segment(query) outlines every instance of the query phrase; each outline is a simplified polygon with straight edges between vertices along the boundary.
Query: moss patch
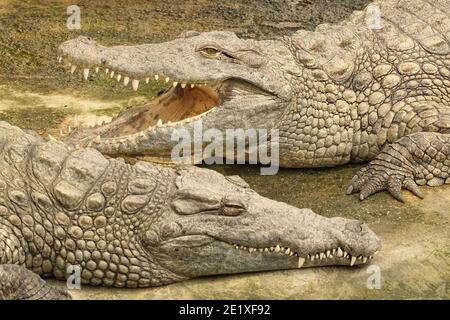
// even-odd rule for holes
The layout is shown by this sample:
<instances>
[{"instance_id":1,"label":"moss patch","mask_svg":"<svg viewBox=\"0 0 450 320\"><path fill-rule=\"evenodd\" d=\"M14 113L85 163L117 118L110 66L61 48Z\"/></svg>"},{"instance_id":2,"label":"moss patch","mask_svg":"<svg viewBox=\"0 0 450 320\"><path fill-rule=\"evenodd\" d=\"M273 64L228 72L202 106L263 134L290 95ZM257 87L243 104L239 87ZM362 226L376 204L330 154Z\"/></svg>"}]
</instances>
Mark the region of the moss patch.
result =
<instances>
[{"instance_id":1,"label":"moss patch","mask_svg":"<svg viewBox=\"0 0 450 320\"><path fill-rule=\"evenodd\" d=\"M0 111L0 120L6 121L23 129L30 129L42 134L51 129L57 128L64 120L67 116L76 113L71 108L50 108L43 106L37 106L30 108L20 108Z\"/></svg>"}]
</instances>

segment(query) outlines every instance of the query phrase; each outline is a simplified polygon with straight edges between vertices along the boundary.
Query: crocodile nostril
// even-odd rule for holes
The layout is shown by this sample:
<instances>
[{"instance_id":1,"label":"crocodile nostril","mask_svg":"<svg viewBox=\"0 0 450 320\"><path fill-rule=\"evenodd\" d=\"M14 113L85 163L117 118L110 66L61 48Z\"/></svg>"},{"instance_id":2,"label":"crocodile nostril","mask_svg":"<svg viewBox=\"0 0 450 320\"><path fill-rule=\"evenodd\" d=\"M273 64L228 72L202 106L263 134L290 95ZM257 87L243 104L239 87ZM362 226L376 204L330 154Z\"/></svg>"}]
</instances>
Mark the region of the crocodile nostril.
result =
<instances>
[{"instance_id":1,"label":"crocodile nostril","mask_svg":"<svg viewBox=\"0 0 450 320\"><path fill-rule=\"evenodd\" d=\"M363 222L357 221L351 221L353 222L348 222L346 225L346 229L353 232L358 233L362 232L363 230Z\"/></svg>"}]
</instances>

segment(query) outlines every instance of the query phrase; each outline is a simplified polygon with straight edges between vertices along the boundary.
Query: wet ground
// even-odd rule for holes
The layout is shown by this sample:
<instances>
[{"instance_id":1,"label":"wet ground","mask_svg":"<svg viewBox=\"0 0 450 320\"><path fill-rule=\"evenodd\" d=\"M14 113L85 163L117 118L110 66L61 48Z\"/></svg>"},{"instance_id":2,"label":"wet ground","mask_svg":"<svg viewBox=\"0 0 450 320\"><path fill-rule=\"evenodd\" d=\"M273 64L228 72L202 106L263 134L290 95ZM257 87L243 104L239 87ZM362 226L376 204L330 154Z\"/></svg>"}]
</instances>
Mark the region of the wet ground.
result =
<instances>
[{"instance_id":1,"label":"wet ground","mask_svg":"<svg viewBox=\"0 0 450 320\"><path fill-rule=\"evenodd\" d=\"M80 34L92 36L107 44L138 43L168 39L187 29L205 30L220 29L234 30L241 35L261 38L290 33L298 27L312 29L318 22L339 20L347 15L352 9L361 8L365 1L230 1L134 1L124 9L117 1L79 1L82 12L82 31L68 31L65 26L65 9L71 3L64 1L0 1L0 119L43 134L50 133L56 137L60 129L65 130L76 123L90 123L105 120L127 106L136 105L155 95L162 87L143 86L135 93L101 77L91 79L88 83L81 81L81 75L68 76L56 66L56 47L60 42ZM282 299L325 298L337 299L450 298L450 186L437 188L423 187L426 199L420 200L405 192L406 204L399 203L385 193L380 193L362 202L355 197L345 195L346 185L360 166L355 165L336 168L317 170L281 170L275 177L260 176L258 166L217 166L211 167L225 174L239 174L258 192L262 195L300 207L308 207L325 216L341 216L364 220L376 232L382 241L383 248L372 264L380 268L381 289L369 289L366 284L370 275L368 266L355 268L333 267L203 278L158 288L125 290L83 287L81 291L72 291L74 298L87 299L200 299L223 298L227 299L266 298ZM64 285L54 280L55 285Z\"/></svg>"}]
</instances>

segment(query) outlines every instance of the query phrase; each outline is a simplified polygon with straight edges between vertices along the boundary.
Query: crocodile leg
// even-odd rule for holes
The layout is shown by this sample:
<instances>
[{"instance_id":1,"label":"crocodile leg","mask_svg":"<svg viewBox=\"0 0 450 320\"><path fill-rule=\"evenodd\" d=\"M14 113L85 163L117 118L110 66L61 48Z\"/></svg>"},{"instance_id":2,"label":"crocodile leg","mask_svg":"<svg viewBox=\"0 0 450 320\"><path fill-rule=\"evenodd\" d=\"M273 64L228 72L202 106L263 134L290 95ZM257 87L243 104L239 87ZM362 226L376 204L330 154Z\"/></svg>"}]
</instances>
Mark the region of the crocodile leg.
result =
<instances>
[{"instance_id":1,"label":"crocodile leg","mask_svg":"<svg viewBox=\"0 0 450 320\"><path fill-rule=\"evenodd\" d=\"M363 200L373 194L386 189L390 194L400 201L404 201L401 191L402 188L409 190L419 197L423 197L422 193L419 189L418 185L438 186L450 182L450 134L446 133L428 132L420 132L405 136L394 143L386 146L368 165L360 170L353 178L347 192L348 194L355 193L359 193L360 199Z\"/></svg>"},{"instance_id":2,"label":"crocodile leg","mask_svg":"<svg viewBox=\"0 0 450 320\"><path fill-rule=\"evenodd\" d=\"M71 295L65 290L50 286L36 274L22 266L11 264L0 265L0 281L1 285L0 296L0 300L67 300L71 299Z\"/></svg>"},{"instance_id":3,"label":"crocodile leg","mask_svg":"<svg viewBox=\"0 0 450 320\"><path fill-rule=\"evenodd\" d=\"M42 300L71 299L70 295L67 291L50 286L36 274L22 266L20 264L24 257L20 248L19 241L7 226L1 224L0 229L0 282L1 286L0 295L0 300L19 300Z\"/></svg>"}]
</instances>

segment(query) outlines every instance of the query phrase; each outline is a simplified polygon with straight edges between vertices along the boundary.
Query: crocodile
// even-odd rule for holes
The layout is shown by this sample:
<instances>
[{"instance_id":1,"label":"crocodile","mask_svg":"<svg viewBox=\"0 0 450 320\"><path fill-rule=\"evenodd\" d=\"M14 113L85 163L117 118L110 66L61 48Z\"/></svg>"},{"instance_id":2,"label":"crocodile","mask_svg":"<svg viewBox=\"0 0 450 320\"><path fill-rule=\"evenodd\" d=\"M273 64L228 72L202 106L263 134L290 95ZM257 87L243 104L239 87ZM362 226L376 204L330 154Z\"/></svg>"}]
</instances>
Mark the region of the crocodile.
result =
<instances>
[{"instance_id":1,"label":"crocodile","mask_svg":"<svg viewBox=\"0 0 450 320\"><path fill-rule=\"evenodd\" d=\"M71 298L67 291L49 286L42 278L52 277L63 280L69 278L67 271L70 266L78 266L81 283L96 286L137 288L164 285L201 276L337 265L356 266L369 262L380 248L380 240L363 222L346 218L321 216L308 209L301 209L260 196L239 176L224 176L212 170L193 166L163 166L141 161L130 164L118 158L106 158L97 150L90 148L71 149L61 141L47 140L34 133L27 133L5 122L0 122L0 298L40 299Z\"/></svg>"},{"instance_id":2,"label":"crocodile","mask_svg":"<svg viewBox=\"0 0 450 320\"><path fill-rule=\"evenodd\" d=\"M348 194L357 193L362 201L376 192L386 190L398 200L404 201L401 189L406 189L423 198L420 185L438 186L450 182L450 2L446 0L387 0L374 2L362 11L356 11L347 19L337 24L321 24L313 31L299 30L292 35L270 40L241 39L231 32L223 31L202 32L187 31L172 41L137 45L106 47L87 37L79 37L62 43L58 50L58 58L72 73L79 69L87 80L102 68L111 78L136 88L151 81L173 84L172 88L146 104L125 110L110 122L90 128L79 128L60 138L69 144L93 147L106 155L148 155L167 158L177 143L171 136L181 128L191 133L200 120L204 130L251 129L278 130L279 162L280 167L299 168L332 167L352 163L368 162L353 178L347 190Z\"/></svg>"}]
</instances>

